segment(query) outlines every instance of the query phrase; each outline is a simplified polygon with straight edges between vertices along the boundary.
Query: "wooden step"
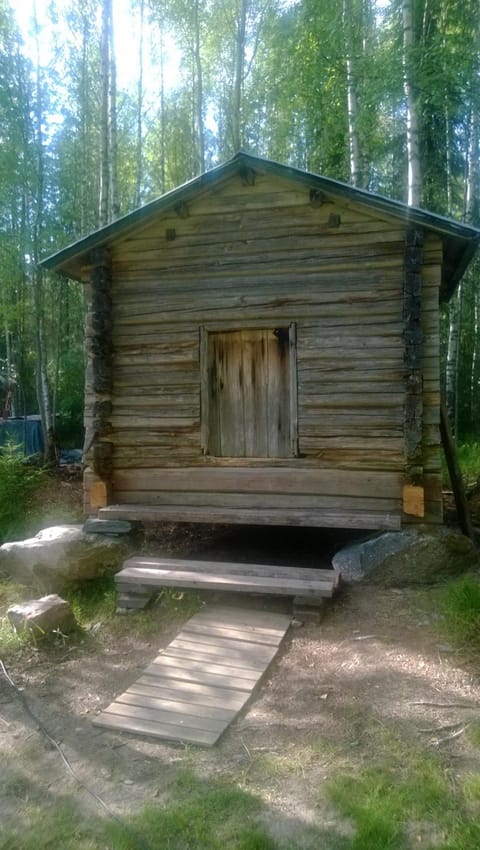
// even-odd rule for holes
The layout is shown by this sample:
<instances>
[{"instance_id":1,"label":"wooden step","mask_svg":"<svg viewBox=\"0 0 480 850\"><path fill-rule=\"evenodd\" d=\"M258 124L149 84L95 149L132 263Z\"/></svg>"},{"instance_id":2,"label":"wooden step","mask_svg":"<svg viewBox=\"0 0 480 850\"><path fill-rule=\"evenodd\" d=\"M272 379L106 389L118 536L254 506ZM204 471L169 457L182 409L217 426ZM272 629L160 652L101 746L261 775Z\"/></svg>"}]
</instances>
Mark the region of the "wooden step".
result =
<instances>
[{"instance_id":1,"label":"wooden step","mask_svg":"<svg viewBox=\"0 0 480 850\"><path fill-rule=\"evenodd\" d=\"M100 519L128 519L147 523L168 522L183 522L202 523L289 526L312 527L355 528L374 530L398 530L401 526L401 517L399 513L352 510L347 511L323 509L291 508L265 508L261 509L245 508L222 508L206 505L201 507L174 505L114 504L100 509L99 514Z\"/></svg>"},{"instance_id":2,"label":"wooden step","mask_svg":"<svg viewBox=\"0 0 480 850\"><path fill-rule=\"evenodd\" d=\"M122 593L128 594L129 589L141 588L143 591L150 587L177 587L289 596L316 597L331 597L339 585L340 575L337 570L289 567L269 565L232 563L228 562L205 561L137 556L125 561L122 570L115 575L116 586Z\"/></svg>"}]
</instances>

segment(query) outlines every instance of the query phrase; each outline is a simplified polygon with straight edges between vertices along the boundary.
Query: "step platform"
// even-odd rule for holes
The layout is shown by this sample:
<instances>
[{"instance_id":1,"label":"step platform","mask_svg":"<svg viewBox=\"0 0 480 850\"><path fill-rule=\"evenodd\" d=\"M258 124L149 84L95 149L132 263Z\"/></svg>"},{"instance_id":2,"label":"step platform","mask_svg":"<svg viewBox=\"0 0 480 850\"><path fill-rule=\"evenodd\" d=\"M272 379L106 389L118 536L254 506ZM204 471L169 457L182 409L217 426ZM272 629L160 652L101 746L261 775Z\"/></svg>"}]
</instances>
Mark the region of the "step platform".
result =
<instances>
[{"instance_id":1,"label":"step platform","mask_svg":"<svg viewBox=\"0 0 480 850\"><path fill-rule=\"evenodd\" d=\"M290 624L290 616L272 612L215 605L209 605L193 616L185 625L179 634L146 668L141 676L93 720L93 725L119 731L124 731L186 744L213 746L236 716L245 706L277 653Z\"/></svg>"},{"instance_id":2,"label":"step platform","mask_svg":"<svg viewBox=\"0 0 480 850\"><path fill-rule=\"evenodd\" d=\"M126 610L144 607L153 593L165 587L248 593L295 597L331 598L339 587L340 575L338 570L290 567L271 565L222 562L136 556L125 561L123 567L114 577L119 594L117 609Z\"/></svg>"}]
</instances>

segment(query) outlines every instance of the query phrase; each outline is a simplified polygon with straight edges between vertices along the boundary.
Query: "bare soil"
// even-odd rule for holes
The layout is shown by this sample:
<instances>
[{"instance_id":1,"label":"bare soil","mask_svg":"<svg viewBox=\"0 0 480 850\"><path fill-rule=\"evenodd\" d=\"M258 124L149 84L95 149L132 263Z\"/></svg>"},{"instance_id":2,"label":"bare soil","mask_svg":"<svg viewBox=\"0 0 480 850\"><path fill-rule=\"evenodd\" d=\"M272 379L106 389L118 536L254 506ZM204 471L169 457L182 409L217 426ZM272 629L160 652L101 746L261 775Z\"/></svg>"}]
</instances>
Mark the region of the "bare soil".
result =
<instances>
[{"instance_id":1,"label":"bare soil","mask_svg":"<svg viewBox=\"0 0 480 850\"><path fill-rule=\"evenodd\" d=\"M102 626L80 641L51 649L27 649L9 664L9 673L36 716L60 745L79 778L117 814L129 815L147 803L163 804L179 768L187 766L207 783L223 777L260 796L265 803L266 819L273 836L291 837L304 848L319 846L312 827L340 835L350 835L351 825L340 820L324 789L330 777L368 763L382 736L392 733L406 746L441 753L453 782L480 771L480 751L467 737L468 725L478 721L480 698L479 664L466 664L442 638L440 624L426 600L426 589L373 587L363 583L343 587L337 599L329 604L321 626L291 627L279 653L245 712L232 724L214 749L204 750L94 728L92 718L133 681L182 626L185 614L165 621L161 605L157 606L158 626L144 638L131 618L131 631L119 637L114 630ZM75 783L58 753L38 729L19 696L0 673L0 752L3 763L0 803L3 823L20 818L26 802L39 801L49 792L74 794L79 807L98 816L98 804ZM340 541L337 534L324 535L296 530L266 533L252 530L183 529L180 540L176 528L166 527L161 537L163 551L206 556L214 552L216 558L298 564L325 564ZM281 611L289 602L243 598L243 604L269 606Z\"/></svg>"}]
</instances>

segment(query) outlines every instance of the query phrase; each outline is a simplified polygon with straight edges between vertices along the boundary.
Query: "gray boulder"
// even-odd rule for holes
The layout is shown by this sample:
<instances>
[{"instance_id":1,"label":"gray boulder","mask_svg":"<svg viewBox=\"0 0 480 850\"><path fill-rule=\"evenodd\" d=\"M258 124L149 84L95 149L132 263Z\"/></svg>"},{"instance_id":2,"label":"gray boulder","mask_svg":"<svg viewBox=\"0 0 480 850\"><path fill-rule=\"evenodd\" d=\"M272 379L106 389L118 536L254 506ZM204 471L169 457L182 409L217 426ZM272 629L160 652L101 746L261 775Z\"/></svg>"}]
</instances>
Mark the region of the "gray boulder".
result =
<instances>
[{"instance_id":1,"label":"gray boulder","mask_svg":"<svg viewBox=\"0 0 480 850\"><path fill-rule=\"evenodd\" d=\"M13 578L16 582L32 585L44 593L62 592L66 587L96 578L110 572L115 572L120 568L122 561L131 551L131 543L127 537L112 536L86 533L80 525L62 525L43 529L35 537L20 541L5 543L0 548L0 570Z\"/></svg>"},{"instance_id":2,"label":"gray boulder","mask_svg":"<svg viewBox=\"0 0 480 850\"><path fill-rule=\"evenodd\" d=\"M387 587L400 587L408 585L426 585L460 575L471 569L479 568L479 554L471 540L459 533L443 527L437 528L429 527L381 534L367 540L339 550L332 559L332 565L340 571L344 580L350 582L364 580Z\"/></svg>"},{"instance_id":3,"label":"gray boulder","mask_svg":"<svg viewBox=\"0 0 480 850\"><path fill-rule=\"evenodd\" d=\"M39 636L48 634L56 631L67 633L75 629L76 623L70 604L55 593L47 596L12 606L7 610L7 617L17 631L26 629Z\"/></svg>"}]
</instances>

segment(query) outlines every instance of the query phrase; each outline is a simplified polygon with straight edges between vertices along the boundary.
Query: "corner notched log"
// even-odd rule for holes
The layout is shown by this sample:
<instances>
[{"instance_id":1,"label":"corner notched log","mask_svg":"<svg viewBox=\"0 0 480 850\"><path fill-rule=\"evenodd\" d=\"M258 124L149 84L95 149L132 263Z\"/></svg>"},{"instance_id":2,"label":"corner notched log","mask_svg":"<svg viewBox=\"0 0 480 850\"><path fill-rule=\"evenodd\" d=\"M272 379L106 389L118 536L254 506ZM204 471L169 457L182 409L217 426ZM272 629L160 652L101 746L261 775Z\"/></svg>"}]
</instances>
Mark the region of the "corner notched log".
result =
<instances>
[{"instance_id":1,"label":"corner notched log","mask_svg":"<svg viewBox=\"0 0 480 850\"><path fill-rule=\"evenodd\" d=\"M406 483L417 488L423 488L422 426L423 422L423 334L421 324L422 302L422 285L423 243L424 239L423 230L412 227L406 231L403 321L404 327L404 341L405 383L404 431L405 439L405 469ZM404 513L412 513L416 516L423 515L419 510L418 492L413 513L409 498L404 500Z\"/></svg>"},{"instance_id":2,"label":"corner notched log","mask_svg":"<svg viewBox=\"0 0 480 850\"><path fill-rule=\"evenodd\" d=\"M107 505L110 498L113 455L113 445L107 438L111 432L112 400L112 379L113 375L112 358L111 272L110 253L105 249L99 249L92 253L91 259L89 312L86 327L86 340L89 382L86 391L91 400L86 416L86 435L84 451L85 460L90 469L86 470L85 485L87 496L86 509L91 510Z\"/></svg>"}]
</instances>

